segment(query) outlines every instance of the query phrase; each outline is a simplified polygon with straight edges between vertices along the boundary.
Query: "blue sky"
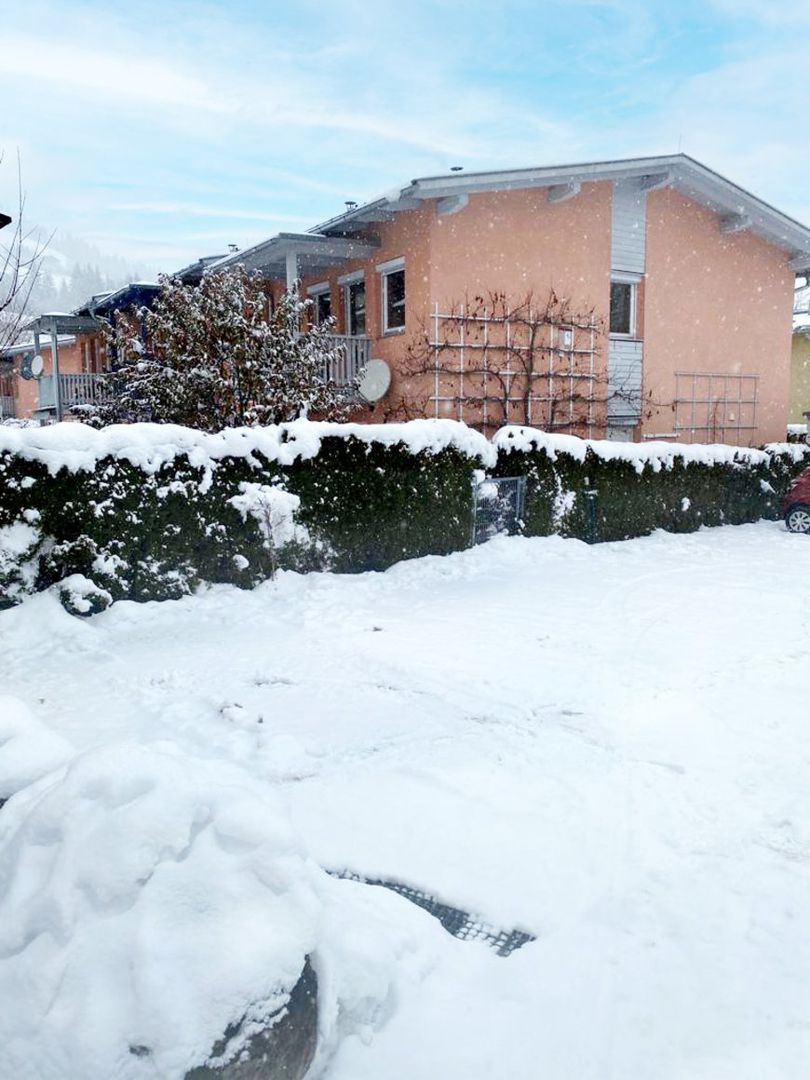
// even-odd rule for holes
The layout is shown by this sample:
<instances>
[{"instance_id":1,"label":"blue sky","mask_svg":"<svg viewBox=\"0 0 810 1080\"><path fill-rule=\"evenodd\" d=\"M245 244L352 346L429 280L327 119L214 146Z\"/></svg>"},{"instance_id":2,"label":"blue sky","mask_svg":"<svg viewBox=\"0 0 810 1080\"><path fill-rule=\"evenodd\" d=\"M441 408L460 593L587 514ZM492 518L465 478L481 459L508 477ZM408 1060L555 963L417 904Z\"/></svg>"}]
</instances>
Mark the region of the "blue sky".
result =
<instances>
[{"instance_id":1,"label":"blue sky","mask_svg":"<svg viewBox=\"0 0 810 1080\"><path fill-rule=\"evenodd\" d=\"M126 5L68 0L5 0L0 6L0 146L7 155L0 173L0 198L9 201L12 184L11 158L21 150L30 222L66 231L151 269L169 269L235 242L241 247L281 231L301 230L342 210L345 199L365 200L420 175L446 171L453 164L475 169L676 152L679 147L801 219L810 222L805 40L810 27L810 0L787 4L776 0L591 0L512 2L385 0L184 2L131 0Z\"/></svg>"}]
</instances>

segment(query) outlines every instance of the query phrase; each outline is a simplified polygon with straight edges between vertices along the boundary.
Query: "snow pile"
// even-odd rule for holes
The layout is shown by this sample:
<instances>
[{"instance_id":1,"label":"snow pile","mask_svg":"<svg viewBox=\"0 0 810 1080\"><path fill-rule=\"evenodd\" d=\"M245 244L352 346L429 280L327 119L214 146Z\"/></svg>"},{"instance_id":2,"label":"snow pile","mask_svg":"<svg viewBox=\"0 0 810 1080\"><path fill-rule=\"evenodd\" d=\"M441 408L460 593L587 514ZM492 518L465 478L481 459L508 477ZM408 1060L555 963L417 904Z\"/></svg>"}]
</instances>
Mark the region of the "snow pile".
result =
<instances>
[{"instance_id":1,"label":"snow pile","mask_svg":"<svg viewBox=\"0 0 810 1080\"><path fill-rule=\"evenodd\" d=\"M75 751L67 740L50 729L33 715L24 703L17 698L2 694L0 698L0 803L67 761L74 755Z\"/></svg>"},{"instance_id":2,"label":"snow pile","mask_svg":"<svg viewBox=\"0 0 810 1080\"><path fill-rule=\"evenodd\" d=\"M34 721L21 705L5 699L0 737L11 731L10 755L4 745L0 791L11 791L53 769L6 804L0 813L0 962L5 990L0 989L0 1075L18 1080L181 1079L189 1069L206 1061L228 1028L247 1018L219 1060L233 1060L283 1006L309 955L319 977L318 1005L321 1061L331 1055L339 1039L355 1032L366 1038L390 1013L390 996L401 960L414 949L414 918L406 902L330 878L307 858L273 789L234 764L182 753L175 744L110 743L75 756L68 744Z\"/></svg>"},{"instance_id":3,"label":"snow pile","mask_svg":"<svg viewBox=\"0 0 810 1080\"><path fill-rule=\"evenodd\" d=\"M99 460L109 457L129 462L152 474L181 455L187 455L192 465L205 466L229 457L252 459L257 453L282 466L317 457L323 438L354 438L366 443L391 447L399 444L412 454L435 454L448 449L454 449L489 466L495 463L495 452L485 437L462 423L446 419L415 420L406 423L372 424L321 422L300 419L287 423L265 427L227 429L211 434L175 425L146 424L114 425L97 430L81 423L63 423L41 428L0 429L0 453L7 452L44 464L53 475L61 468L92 471Z\"/></svg>"},{"instance_id":4,"label":"snow pile","mask_svg":"<svg viewBox=\"0 0 810 1080\"><path fill-rule=\"evenodd\" d=\"M6 984L17 989L0 1011L0 1072L8 1077L173 1077L204 1061L229 1024L240 1019L249 1006L269 1014L277 1009L301 972L305 955L313 949L320 906L311 871L274 796L234 767L182 757L170 747L155 749L119 744L88 752L74 760L63 777L48 777L7 804L0 815L0 880L7 884L0 901L0 951Z\"/></svg>"},{"instance_id":5,"label":"snow pile","mask_svg":"<svg viewBox=\"0 0 810 1080\"><path fill-rule=\"evenodd\" d=\"M629 462L640 474L647 465L657 473L663 468L671 469L676 460L708 466L719 464L769 464L771 455L785 452L793 454L793 449L787 444L772 444L764 450L720 444L690 444L678 445L662 441L652 441L641 444L604 440L581 439L575 436L548 433L539 429L519 426L508 426L499 430L493 438L494 447L503 452L544 450L553 462L559 453L566 454L582 464L589 450L602 460ZM802 455L794 455L794 461Z\"/></svg>"}]
</instances>

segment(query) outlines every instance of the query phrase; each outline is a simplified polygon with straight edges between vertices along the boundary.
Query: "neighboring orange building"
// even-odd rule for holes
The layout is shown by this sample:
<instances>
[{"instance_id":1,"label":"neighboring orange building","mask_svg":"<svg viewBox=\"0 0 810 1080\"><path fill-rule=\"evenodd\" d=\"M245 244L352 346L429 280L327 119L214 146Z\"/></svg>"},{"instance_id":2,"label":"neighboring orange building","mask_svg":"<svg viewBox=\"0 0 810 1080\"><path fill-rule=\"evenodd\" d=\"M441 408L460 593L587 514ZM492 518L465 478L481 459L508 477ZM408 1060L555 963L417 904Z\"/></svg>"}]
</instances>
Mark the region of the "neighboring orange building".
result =
<instances>
[{"instance_id":1,"label":"neighboring orange building","mask_svg":"<svg viewBox=\"0 0 810 1080\"><path fill-rule=\"evenodd\" d=\"M796 273L810 268L810 230L689 157L680 155L509 171L451 174L418 179L369 204L354 206L305 234L281 234L251 248L187 267L179 275L193 284L206 269L241 265L264 274L276 294L296 286L312 299L315 322L332 316L343 357L332 375L351 381L371 359L385 360L392 377L387 392L355 417L375 421L428 415L461 419L489 430L508 422L618 439L664 438L681 441L755 444L784 439L788 414L793 293ZM92 305L78 315L104 313Z\"/></svg>"},{"instance_id":2,"label":"neighboring orange building","mask_svg":"<svg viewBox=\"0 0 810 1080\"><path fill-rule=\"evenodd\" d=\"M305 234L283 234L218 262L260 270L281 290L299 279L321 315L333 314L355 366L375 357L387 361L392 373L391 389L366 415L374 420L417 415L451 416L491 428L506 420L621 439L660 438L752 444L784 439L787 421L793 296L795 273L810 266L810 230L687 156L675 155L601 163L420 178L380 199L348 210ZM541 329L532 375L508 369L521 366L520 340L507 350L505 324L493 318L531 293L540 308L552 289L570 304ZM495 312L488 295L505 294Z\"/></svg>"}]
</instances>

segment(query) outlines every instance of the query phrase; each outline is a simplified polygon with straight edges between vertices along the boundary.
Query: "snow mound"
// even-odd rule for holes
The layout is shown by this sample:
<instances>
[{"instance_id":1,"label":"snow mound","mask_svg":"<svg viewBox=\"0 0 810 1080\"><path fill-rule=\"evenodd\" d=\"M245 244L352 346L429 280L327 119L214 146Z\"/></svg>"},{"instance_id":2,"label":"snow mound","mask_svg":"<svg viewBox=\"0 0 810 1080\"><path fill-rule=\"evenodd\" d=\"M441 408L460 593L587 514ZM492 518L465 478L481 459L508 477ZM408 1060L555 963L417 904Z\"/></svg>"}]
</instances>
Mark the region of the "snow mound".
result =
<instances>
[{"instance_id":1,"label":"snow mound","mask_svg":"<svg viewBox=\"0 0 810 1080\"><path fill-rule=\"evenodd\" d=\"M264 427L227 429L211 434L176 425L146 424L114 425L98 430L80 423L62 423L40 428L0 429L0 451L18 454L25 459L43 463L53 475L61 468L92 471L99 460L108 457L125 460L149 473L157 472L164 464L186 454L193 465L205 466L228 457L251 459L257 453L282 466L318 456L323 438L355 438L366 443L386 446L403 445L411 454L428 453L435 454L447 449L455 449L490 466L495 464L495 452L485 437L462 423L447 419L414 420L406 423L372 424L321 422L300 419L288 423Z\"/></svg>"},{"instance_id":2,"label":"snow mound","mask_svg":"<svg viewBox=\"0 0 810 1080\"><path fill-rule=\"evenodd\" d=\"M22 1080L155 1080L182 1080L188 1070L207 1061L230 1027L223 1063L236 1058L283 1007L309 956L318 978L318 1068L327 1062L347 1035L365 1041L392 1016L401 984L421 980L443 947L441 929L409 903L384 891L333 879L306 856L273 789L235 764L190 756L171 743L145 745L118 742L83 752L62 768L19 792L0 812L0 1074ZM21 774L30 779L71 752L54 738L41 738L40 753ZM43 736L23 708L4 713Z\"/></svg>"},{"instance_id":3,"label":"snow mound","mask_svg":"<svg viewBox=\"0 0 810 1080\"><path fill-rule=\"evenodd\" d=\"M68 741L51 730L34 716L23 702L16 698L6 695L0 695L0 801L4 800L63 764L73 756L75 752Z\"/></svg>"},{"instance_id":4,"label":"snow mound","mask_svg":"<svg viewBox=\"0 0 810 1080\"><path fill-rule=\"evenodd\" d=\"M316 888L317 869L306 859L275 797L235 766L183 757L171 747L148 748L120 743L81 754L58 779L49 778L21 793L0 811L0 960L4 971L0 1025L0 1076L46 1080L102 1078L182 1077L187 1069L203 1062L228 1025L250 1011L253 1018L269 1015L282 1004L314 946L321 903Z\"/></svg>"}]
</instances>

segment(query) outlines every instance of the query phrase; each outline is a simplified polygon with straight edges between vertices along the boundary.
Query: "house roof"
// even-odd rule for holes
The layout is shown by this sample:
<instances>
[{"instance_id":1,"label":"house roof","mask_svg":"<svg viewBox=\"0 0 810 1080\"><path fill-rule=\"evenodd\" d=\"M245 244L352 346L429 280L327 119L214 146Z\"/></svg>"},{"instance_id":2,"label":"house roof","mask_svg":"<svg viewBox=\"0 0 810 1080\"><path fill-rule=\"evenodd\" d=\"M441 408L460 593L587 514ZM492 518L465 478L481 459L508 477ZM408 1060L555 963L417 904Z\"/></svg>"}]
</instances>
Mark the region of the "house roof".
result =
<instances>
[{"instance_id":1,"label":"house roof","mask_svg":"<svg viewBox=\"0 0 810 1080\"><path fill-rule=\"evenodd\" d=\"M306 275L319 272L331 266L338 265L351 258L365 257L373 253L379 245L377 241L361 238L336 235L324 235L313 231L308 233L281 233L248 249L230 254L216 264L217 268L241 264L244 268L284 273L288 255L295 255L297 262L297 275Z\"/></svg>"},{"instance_id":2,"label":"house roof","mask_svg":"<svg viewBox=\"0 0 810 1080\"><path fill-rule=\"evenodd\" d=\"M74 314L92 316L108 314L124 307L142 305L151 299L159 292L160 286L153 282L132 282L112 292L95 295L83 305L75 310Z\"/></svg>"},{"instance_id":3,"label":"house roof","mask_svg":"<svg viewBox=\"0 0 810 1080\"><path fill-rule=\"evenodd\" d=\"M363 230L371 222L384 220L399 211L413 208L430 199L458 200L479 192L537 188L558 189L560 195L574 194L581 183L605 180L636 182L643 188L671 187L720 215L722 228L729 232L749 229L787 251L791 257L791 268L800 271L810 268L810 229L688 155L677 154L563 165L479 172L459 172L418 178L382 197L347 211L315 227L312 231L317 234L348 236Z\"/></svg>"},{"instance_id":4,"label":"house roof","mask_svg":"<svg viewBox=\"0 0 810 1080\"><path fill-rule=\"evenodd\" d=\"M178 278L183 282L187 284L196 284L200 281L205 270L228 257L224 254L218 254L203 257L171 274L171 278Z\"/></svg>"}]
</instances>

